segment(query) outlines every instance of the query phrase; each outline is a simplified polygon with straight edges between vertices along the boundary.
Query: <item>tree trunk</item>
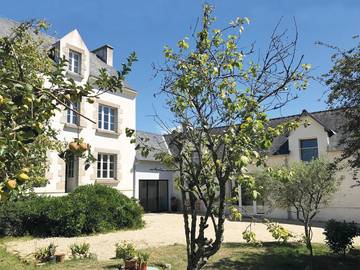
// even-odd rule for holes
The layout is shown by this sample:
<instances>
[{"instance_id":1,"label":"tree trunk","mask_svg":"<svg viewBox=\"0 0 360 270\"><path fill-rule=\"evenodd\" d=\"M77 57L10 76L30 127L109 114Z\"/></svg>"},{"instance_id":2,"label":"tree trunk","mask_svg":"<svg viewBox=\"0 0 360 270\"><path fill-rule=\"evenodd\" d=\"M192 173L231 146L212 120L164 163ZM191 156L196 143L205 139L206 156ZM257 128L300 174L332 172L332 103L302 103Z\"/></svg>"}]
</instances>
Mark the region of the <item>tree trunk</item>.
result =
<instances>
[{"instance_id":1,"label":"tree trunk","mask_svg":"<svg viewBox=\"0 0 360 270\"><path fill-rule=\"evenodd\" d=\"M311 228L309 225L308 221L305 221L304 227L305 231L305 238L306 246L309 251L310 256L312 257L313 255L313 250L311 240L312 237Z\"/></svg>"}]
</instances>

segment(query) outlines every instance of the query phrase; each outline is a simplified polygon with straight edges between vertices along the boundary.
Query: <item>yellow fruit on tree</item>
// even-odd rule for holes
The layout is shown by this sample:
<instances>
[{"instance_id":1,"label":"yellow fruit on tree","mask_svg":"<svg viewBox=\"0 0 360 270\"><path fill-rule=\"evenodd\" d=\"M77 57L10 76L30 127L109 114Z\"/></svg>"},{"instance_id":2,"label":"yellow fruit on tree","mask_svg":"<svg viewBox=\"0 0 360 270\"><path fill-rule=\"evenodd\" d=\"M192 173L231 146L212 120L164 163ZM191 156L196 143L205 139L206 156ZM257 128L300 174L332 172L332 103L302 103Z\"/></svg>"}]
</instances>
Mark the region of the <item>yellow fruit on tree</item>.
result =
<instances>
[{"instance_id":1,"label":"yellow fruit on tree","mask_svg":"<svg viewBox=\"0 0 360 270\"><path fill-rule=\"evenodd\" d=\"M22 182L25 182L29 180L29 176L25 173L20 173L18 176L18 180Z\"/></svg>"},{"instance_id":2,"label":"yellow fruit on tree","mask_svg":"<svg viewBox=\"0 0 360 270\"><path fill-rule=\"evenodd\" d=\"M6 183L6 187L11 190L15 189L17 185L16 180L10 179L12 180L8 180Z\"/></svg>"}]
</instances>

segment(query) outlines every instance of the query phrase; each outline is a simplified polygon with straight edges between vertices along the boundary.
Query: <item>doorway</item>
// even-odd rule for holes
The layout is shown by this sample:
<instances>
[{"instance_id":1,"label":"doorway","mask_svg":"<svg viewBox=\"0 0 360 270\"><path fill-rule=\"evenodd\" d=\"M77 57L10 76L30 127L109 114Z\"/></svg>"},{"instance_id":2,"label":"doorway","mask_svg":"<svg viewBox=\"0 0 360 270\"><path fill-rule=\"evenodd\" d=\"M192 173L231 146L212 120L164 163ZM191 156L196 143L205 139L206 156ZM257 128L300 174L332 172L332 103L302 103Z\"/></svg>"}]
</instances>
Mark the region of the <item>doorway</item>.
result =
<instances>
[{"instance_id":1,"label":"doorway","mask_svg":"<svg viewBox=\"0 0 360 270\"><path fill-rule=\"evenodd\" d=\"M146 212L164 212L169 210L168 202L169 198L168 193L168 180L139 180L139 197L140 203L143 207Z\"/></svg>"},{"instance_id":2,"label":"doorway","mask_svg":"<svg viewBox=\"0 0 360 270\"><path fill-rule=\"evenodd\" d=\"M79 162L79 158L74 155L69 155L66 159L66 169L65 188L65 192L67 193L73 191L78 186L78 182Z\"/></svg>"}]
</instances>

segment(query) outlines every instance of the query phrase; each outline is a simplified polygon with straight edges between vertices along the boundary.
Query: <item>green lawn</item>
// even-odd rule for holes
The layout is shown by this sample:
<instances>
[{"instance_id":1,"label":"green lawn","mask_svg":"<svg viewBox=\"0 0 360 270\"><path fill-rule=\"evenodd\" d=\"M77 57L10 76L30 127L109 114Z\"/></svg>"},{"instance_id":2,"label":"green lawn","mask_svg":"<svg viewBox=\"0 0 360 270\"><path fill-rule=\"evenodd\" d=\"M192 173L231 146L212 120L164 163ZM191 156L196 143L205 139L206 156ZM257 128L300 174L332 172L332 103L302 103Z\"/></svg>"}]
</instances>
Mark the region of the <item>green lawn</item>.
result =
<instances>
[{"instance_id":1,"label":"green lawn","mask_svg":"<svg viewBox=\"0 0 360 270\"><path fill-rule=\"evenodd\" d=\"M267 243L260 247L255 247L245 244L224 244L222 248L210 261L209 266L205 269L217 269L221 270L240 269L248 269L281 270L285 269L298 270L302 270L306 269L310 262L305 247L299 244L289 244L285 246L274 243ZM99 262L94 260L72 261L68 261L63 264L57 264L38 267L22 263L17 257L6 252L2 244L0 247L0 270L14 270L23 269L30 270L41 269L48 270L71 269L116 269L121 260L115 260ZM313 269L329 270L336 269L360 269L360 255L354 256L349 256L345 259L332 255L324 245L315 245L315 256L313 262ZM181 245L174 245L165 247L147 249L151 254L151 264L171 263L172 269L179 270L186 269L185 247ZM0 244L4 243L7 239L2 239Z\"/></svg>"}]
</instances>

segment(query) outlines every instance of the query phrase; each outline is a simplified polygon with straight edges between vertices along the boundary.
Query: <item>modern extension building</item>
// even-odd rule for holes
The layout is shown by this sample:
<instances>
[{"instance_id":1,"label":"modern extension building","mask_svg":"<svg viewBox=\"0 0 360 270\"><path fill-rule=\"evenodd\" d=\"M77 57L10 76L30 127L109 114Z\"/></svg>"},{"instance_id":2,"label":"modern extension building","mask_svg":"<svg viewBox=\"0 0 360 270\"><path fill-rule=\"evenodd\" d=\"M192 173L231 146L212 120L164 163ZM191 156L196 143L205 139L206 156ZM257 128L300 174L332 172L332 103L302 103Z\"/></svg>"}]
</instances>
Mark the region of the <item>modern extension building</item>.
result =
<instances>
[{"instance_id":1,"label":"modern extension building","mask_svg":"<svg viewBox=\"0 0 360 270\"><path fill-rule=\"evenodd\" d=\"M300 118L307 125L302 125L285 136L280 136L274 139L272 148L269 153L267 164L270 166L289 165L294 162L307 161L322 156L330 160L340 156L344 146L340 143L342 137L347 135L341 132L341 125L345 120L342 110L329 110L310 113L304 110L301 114L278 118L271 119L270 124L275 126L284 122ZM149 207L149 198L153 198L157 194L159 198L170 197L175 196L179 199L179 193L172 181L173 172L164 168L160 162L154 160L153 155L146 158L140 157L138 152L137 159L139 164L146 164L147 175L136 172L137 177L135 183L140 185L135 195L140 198L149 210L162 210L162 208L156 208L155 202ZM354 187L353 172L350 168L342 171L338 172L338 177L343 177L341 184L332 199L329 205L321 209L315 219L319 221L326 221L332 218L339 220L355 221L360 224L360 187ZM249 216L253 215L284 219L291 219L296 217L295 212L290 209L285 210L277 209L272 209L261 201L254 201L247 190L238 186L239 194L239 199L237 205L238 209L245 215ZM169 147L167 144L166 136L156 135L148 133L149 143L152 146L163 151L169 151ZM156 181L168 179L169 193L165 194L165 189L155 189ZM234 183L228 186L227 190L229 198L234 187ZM151 180L151 182L146 185L144 180ZM146 133L142 133L138 136L146 137ZM152 194L149 196L143 198L144 194ZM255 168L255 170L260 170L260 168Z\"/></svg>"}]
</instances>

